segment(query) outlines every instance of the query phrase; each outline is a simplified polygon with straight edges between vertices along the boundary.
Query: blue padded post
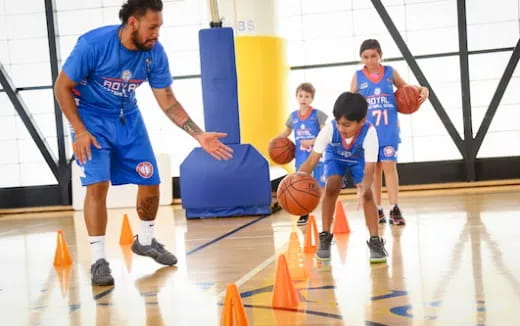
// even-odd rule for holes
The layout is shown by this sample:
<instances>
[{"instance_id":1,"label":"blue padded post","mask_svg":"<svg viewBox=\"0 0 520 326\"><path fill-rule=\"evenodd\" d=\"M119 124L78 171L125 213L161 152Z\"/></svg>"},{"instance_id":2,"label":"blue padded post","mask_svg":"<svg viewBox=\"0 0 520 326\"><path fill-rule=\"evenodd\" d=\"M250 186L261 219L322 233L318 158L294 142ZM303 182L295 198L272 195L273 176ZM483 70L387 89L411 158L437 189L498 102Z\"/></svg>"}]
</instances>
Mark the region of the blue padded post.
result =
<instances>
[{"instance_id":1,"label":"blue padded post","mask_svg":"<svg viewBox=\"0 0 520 326\"><path fill-rule=\"evenodd\" d=\"M240 130L238 108L237 85L233 32L231 28L214 28L201 30L199 34L201 69L201 76L203 95L205 126L206 131L215 131L229 133L223 142L234 149L233 158L229 160L216 160L201 148L195 148L182 163L180 169L180 187L182 204L186 211L187 218L197 218L227 216L262 215L271 215L271 188L268 162L254 147L248 144L240 144Z\"/></svg>"},{"instance_id":2,"label":"blue padded post","mask_svg":"<svg viewBox=\"0 0 520 326\"><path fill-rule=\"evenodd\" d=\"M229 135L221 141L226 144L240 144L240 133L238 103L237 88L237 79L235 59L234 38L232 28L213 28L211 29L204 29L199 31L199 42L200 54L201 76L203 92L203 99L205 126L205 131L214 131L224 132Z\"/></svg>"}]
</instances>

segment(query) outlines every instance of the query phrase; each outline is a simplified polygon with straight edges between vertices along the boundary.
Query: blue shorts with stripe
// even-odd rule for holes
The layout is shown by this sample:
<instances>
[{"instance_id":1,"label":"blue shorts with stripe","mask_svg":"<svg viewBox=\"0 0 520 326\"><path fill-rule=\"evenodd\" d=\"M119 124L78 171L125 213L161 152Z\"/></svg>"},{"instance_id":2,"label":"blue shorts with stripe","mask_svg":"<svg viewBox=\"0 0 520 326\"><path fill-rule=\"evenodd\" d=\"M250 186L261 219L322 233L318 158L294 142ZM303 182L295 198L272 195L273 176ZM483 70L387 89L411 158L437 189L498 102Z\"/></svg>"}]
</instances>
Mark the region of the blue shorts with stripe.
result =
<instances>
[{"instance_id":1,"label":"blue shorts with stripe","mask_svg":"<svg viewBox=\"0 0 520 326\"><path fill-rule=\"evenodd\" d=\"M145 185L156 185L160 183L159 173L154 153L139 109L125 115L125 123L122 123L118 115L109 116L104 114L102 115L92 110L80 109L78 112L83 123L91 134L95 137L101 148L91 147L92 159L83 164L77 163L82 168L81 182L83 186L106 181L110 181L114 185L130 184ZM72 140L76 139L73 133Z\"/></svg>"},{"instance_id":2,"label":"blue shorts with stripe","mask_svg":"<svg viewBox=\"0 0 520 326\"><path fill-rule=\"evenodd\" d=\"M351 162L343 161L332 158L325 160L325 174L326 178L334 175L345 176L348 172L356 185L360 183L363 179L364 175L364 162Z\"/></svg>"}]
</instances>

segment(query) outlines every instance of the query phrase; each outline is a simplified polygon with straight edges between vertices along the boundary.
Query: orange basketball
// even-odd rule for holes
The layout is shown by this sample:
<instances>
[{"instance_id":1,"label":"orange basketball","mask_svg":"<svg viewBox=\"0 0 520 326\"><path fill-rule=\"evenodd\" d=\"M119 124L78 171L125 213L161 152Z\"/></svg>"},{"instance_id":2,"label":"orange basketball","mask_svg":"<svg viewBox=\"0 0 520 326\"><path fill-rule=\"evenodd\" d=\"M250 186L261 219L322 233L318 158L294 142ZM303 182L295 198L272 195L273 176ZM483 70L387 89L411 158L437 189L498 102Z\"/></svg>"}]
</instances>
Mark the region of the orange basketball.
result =
<instances>
[{"instance_id":1,"label":"orange basketball","mask_svg":"<svg viewBox=\"0 0 520 326\"><path fill-rule=\"evenodd\" d=\"M291 214L296 215L306 215L313 211L318 205L320 200L321 192L319 184L311 175L301 172L297 172L287 175L280 183L277 190L277 199L281 207Z\"/></svg>"},{"instance_id":2,"label":"orange basketball","mask_svg":"<svg viewBox=\"0 0 520 326\"><path fill-rule=\"evenodd\" d=\"M410 114L416 112L419 108L420 104L419 103L419 99L420 95L418 90L414 86L406 85L405 86L398 88L395 93L396 103L398 112L405 114Z\"/></svg>"},{"instance_id":3,"label":"orange basketball","mask_svg":"<svg viewBox=\"0 0 520 326\"><path fill-rule=\"evenodd\" d=\"M268 150L270 158L277 164L284 164L288 163L294 159L295 153L295 145L289 138L283 137L278 137L271 140L268 146Z\"/></svg>"}]
</instances>

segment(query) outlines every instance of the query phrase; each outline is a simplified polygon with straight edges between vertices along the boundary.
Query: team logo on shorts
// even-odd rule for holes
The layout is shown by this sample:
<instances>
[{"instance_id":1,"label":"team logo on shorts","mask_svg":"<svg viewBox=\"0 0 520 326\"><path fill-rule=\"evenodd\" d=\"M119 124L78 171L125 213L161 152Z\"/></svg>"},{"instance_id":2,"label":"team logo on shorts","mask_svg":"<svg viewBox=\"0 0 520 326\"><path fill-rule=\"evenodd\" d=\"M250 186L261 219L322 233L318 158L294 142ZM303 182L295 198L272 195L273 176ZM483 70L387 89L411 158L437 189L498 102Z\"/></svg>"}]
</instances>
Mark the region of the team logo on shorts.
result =
<instances>
[{"instance_id":1,"label":"team logo on shorts","mask_svg":"<svg viewBox=\"0 0 520 326\"><path fill-rule=\"evenodd\" d=\"M393 146L386 146L385 148L384 146L383 152L385 157L394 157L395 155L395 150Z\"/></svg>"},{"instance_id":2,"label":"team logo on shorts","mask_svg":"<svg viewBox=\"0 0 520 326\"><path fill-rule=\"evenodd\" d=\"M139 163L136 168L137 173L142 177L146 179L151 178L154 172L154 170L153 165L149 162L145 161L140 163Z\"/></svg>"}]
</instances>

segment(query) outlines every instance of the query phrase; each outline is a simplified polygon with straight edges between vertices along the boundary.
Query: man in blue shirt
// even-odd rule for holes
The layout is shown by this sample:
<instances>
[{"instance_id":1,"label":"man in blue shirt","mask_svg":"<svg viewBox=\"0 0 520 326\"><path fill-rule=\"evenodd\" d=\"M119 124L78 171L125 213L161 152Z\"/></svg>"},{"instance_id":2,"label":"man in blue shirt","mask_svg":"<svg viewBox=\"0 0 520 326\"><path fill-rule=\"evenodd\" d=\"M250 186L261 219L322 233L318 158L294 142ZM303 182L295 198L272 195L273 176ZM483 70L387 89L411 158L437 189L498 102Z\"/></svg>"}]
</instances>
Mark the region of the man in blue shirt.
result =
<instances>
[{"instance_id":1,"label":"man in blue shirt","mask_svg":"<svg viewBox=\"0 0 520 326\"><path fill-rule=\"evenodd\" d=\"M206 133L197 126L177 100L171 88L172 79L166 54L158 40L162 19L162 0L128 0L118 13L123 25L107 26L95 29L81 36L72 52L64 64L55 84L55 93L60 106L71 125L74 155L83 172L81 179L82 185L87 187L84 208L84 216L92 251L92 264L91 269L93 285L112 285L114 281L104 252L107 217L106 200L110 182L115 185L138 184L137 211L141 221L140 230L132 245L132 251L137 254L151 257L160 264L173 265L178 261L175 256L153 237L153 228L159 202L159 175L155 158L144 123L135 98L135 90L143 81L148 81L159 106L174 123L194 137L207 152L217 159L231 159L232 149L220 142L219 137L226 137L225 133Z\"/></svg>"}]
</instances>

